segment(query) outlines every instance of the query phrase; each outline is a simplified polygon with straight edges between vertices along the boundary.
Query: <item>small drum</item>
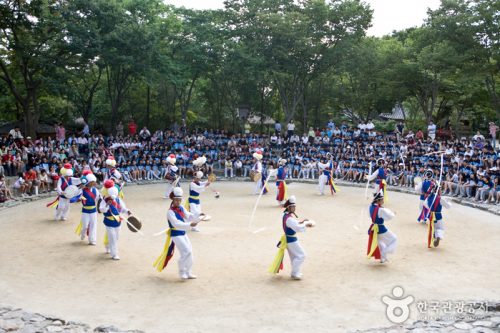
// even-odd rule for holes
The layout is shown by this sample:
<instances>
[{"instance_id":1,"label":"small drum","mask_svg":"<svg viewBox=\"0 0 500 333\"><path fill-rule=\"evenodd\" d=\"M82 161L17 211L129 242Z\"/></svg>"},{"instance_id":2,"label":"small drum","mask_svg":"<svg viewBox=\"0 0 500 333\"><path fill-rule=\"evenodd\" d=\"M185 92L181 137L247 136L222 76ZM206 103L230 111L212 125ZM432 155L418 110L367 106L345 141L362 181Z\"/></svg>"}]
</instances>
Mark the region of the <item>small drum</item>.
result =
<instances>
[{"instance_id":1,"label":"small drum","mask_svg":"<svg viewBox=\"0 0 500 333\"><path fill-rule=\"evenodd\" d=\"M142 224L136 217L132 216L131 216L126 220L128 221L127 226L130 231L135 233L136 232L142 228Z\"/></svg>"},{"instance_id":2,"label":"small drum","mask_svg":"<svg viewBox=\"0 0 500 333\"><path fill-rule=\"evenodd\" d=\"M78 201L81 195L80 189L77 186L73 185L69 185L65 190L63 193L64 197L71 200L69 201L72 203Z\"/></svg>"},{"instance_id":3,"label":"small drum","mask_svg":"<svg viewBox=\"0 0 500 333\"><path fill-rule=\"evenodd\" d=\"M211 183L215 182L217 178L216 179L216 175L214 173L210 173L212 174L208 175L208 181Z\"/></svg>"},{"instance_id":4,"label":"small drum","mask_svg":"<svg viewBox=\"0 0 500 333\"><path fill-rule=\"evenodd\" d=\"M258 182L261 178L262 176L260 172L257 172L253 170L251 170L250 173L250 179L254 182Z\"/></svg>"},{"instance_id":5,"label":"small drum","mask_svg":"<svg viewBox=\"0 0 500 333\"><path fill-rule=\"evenodd\" d=\"M420 177L415 177L414 180L414 184L416 185L420 185L418 184L422 183L422 178Z\"/></svg>"}]
</instances>

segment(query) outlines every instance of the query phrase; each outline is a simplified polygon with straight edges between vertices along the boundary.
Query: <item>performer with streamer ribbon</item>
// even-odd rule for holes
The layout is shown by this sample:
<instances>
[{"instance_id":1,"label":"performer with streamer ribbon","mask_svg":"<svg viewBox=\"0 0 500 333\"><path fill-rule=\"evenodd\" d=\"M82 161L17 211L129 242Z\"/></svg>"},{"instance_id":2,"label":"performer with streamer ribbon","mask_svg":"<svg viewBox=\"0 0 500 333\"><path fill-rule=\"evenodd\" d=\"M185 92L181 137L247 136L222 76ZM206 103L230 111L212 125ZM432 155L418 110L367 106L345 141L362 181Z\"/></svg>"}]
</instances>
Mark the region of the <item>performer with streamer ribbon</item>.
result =
<instances>
[{"instance_id":1,"label":"performer with streamer ribbon","mask_svg":"<svg viewBox=\"0 0 500 333\"><path fill-rule=\"evenodd\" d=\"M326 185L330 186L330 190L332 195L336 194L338 191L338 189L335 184L333 178L333 171L334 169L332 156L329 161L326 163L318 162L318 167L320 171L322 174L318 177L320 195L324 195L324 191L325 185ZM327 156L331 156L332 155L328 154Z\"/></svg>"},{"instance_id":2,"label":"performer with streamer ribbon","mask_svg":"<svg viewBox=\"0 0 500 333\"><path fill-rule=\"evenodd\" d=\"M430 168L424 172L424 180L422 181L415 180L415 188L416 192L420 193L420 202L419 207L420 213L416 222L426 224L429 213L428 209L423 205L436 186L438 185L433 181L434 173Z\"/></svg>"},{"instance_id":3,"label":"performer with streamer ribbon","mask_svg":"<svg viewBox=\"0 0 500 333\"><path fill-rule=\"evenodd\" d=\"M444 223L442 217L442 208L443 206L448 209L452 207L452 205L447 198L441 197L441 191L439 186L433 188L432 193L428 196L424 204L425 208L429 211L429 221L427 238L427 242L428 248L438 247L440 242L444 237Z\"/></svg>"},{"instance_id":4,"label":"performer with streamer ribbon","mask_svg":"<svg viewBox=\"0 0 500 333\"><path fill-rule=\"evenodd\" d=\"M366 176L366 179L369 181L376 179L376 184L378 185L378 189L377 192L382 191L383 193L384 198L384 202L388 203L387 191L387 187L386 178L387 174L385 168L386 161L382 158L380 158L375 162L379 169L375 170L372 174Z\"/></svg>"},{"instance_id":5,"label":"performer with streamer ribbon","mask_svg":"<svg viewBox=\"0 0 500 333\"><path fill-rule=\"evenodd\" d=\"M263 169L261 160L263 159L263 154L260 150L253 153L254 163L254 165L251 171L251 176L252 180L256 183L254 190L254 194L259 195L261 192L263 183L262 182L262 175Z\"/></svg>"},{"instance_id":6,"label":"performer with streamer ribbon","mask_svg":"<svg viewBox=\"0 0 500 333\"><path fill-rule=\"evenodd\" d=\"M372 223L368 231L369 236L367 254L369 260L372 256L376 259L380 259L380 263L388 262L387 255L395 251L397 244L397 239L396 235L387 229L384 224L384 221L392 219L395 215L393 212L386 208L381 207L384 203L384 195L382 190L380 190L374 194L374 198L369 208L369 212Z\"/></svg>"},{"instance_id":7,"label":"performer with streamer ribbon","mask_svg":"<svg viewBox=\"0 0 500 333\"><path fill-rule=\"evenodd\" d=\"M82 194L80 199L82 203L82 215L81 220L75 232L83 240L88 236L89 245L96 245L97 235L97 204L100 198L100 192L95 188L97 179L96 179L95 175L91 173L81 177L82 184L86 186L82 189Z\"/></svg>"},{"instance_id":8,"label":"performer with streamer ribbon","mask_svg":"<svg viewBox=\"0 0 500 333\"><path fill-rule=\"evenodd\" d=\"M70 203L78 201L80 194L79 190L76 186L81 184L81 180L79 178L73 177L73 171L71 163L66 163L60 171L61 176L58 180L56 190L57 188L58 197L52 202L46 205L50 208L56 207L55 220L66 220L70 210Z\"/></svg>"},{"instance_id":9,"label":"performer with streamer ribbon","mask_svg":"<svg viewBox=\"0 0 500 333\"><path fill-rule=\"evenodd\" d=\"M285 210L282 219L282 225L284 233L280 241L277 245L279 249L277 254L273 262L269 268L268 271L273 274L278 274L283 268L283 262L285 249L287 249L290 257L292 269L291 274L291 278L295 280L301 280L302 278L301 267L305 259L305 253L298 240L296 233L299 232L305 232L306 227L313 227L315 223L306 219L299 221L297 215L295 214L296 206L296 200L295 196L291 196L284 204Z\"/></svg>"},{"instance_id":10,"label":"performer with streamer ribbon","mask_svg":"<svg viewBox=\"0 0 500 333\"><path fill-rule=\"evenodd\" d=\"M285 183L286 175L286 167L285 167L287 160L285 159L280 158L278 162L279 167L278 167L276 179L277 193L276 201L277 200L278 202L278 206L282 207L287 199L286 182Z\"/></svg>"},{"instance_id":11,"label":"performer with streamer ribbon","mask_svg":"<svg viewBox=\"0 0 500 333\"><path fill-rule=\"evenodd\" d=\"M124 201L119 198L119 192L112 180L109 179L104 182L104 186L106 189L107 194L101 202L99 209L99 211L103 213L104 217L104 224L106 227L106 232L104 242L106 249L106 253L110 253L112 260L120 260L118 249L119 232L121 226L122 218L119 214L124 214L131 215L131 212L127 208Z\"/></svg>"},{"instance_id":12,"label":"performer with streamer ribbon","mask_svg":"<svg viewBox=\"0 0 500 333\"><path fill-rule=\"evenodd\" d=\"M153 265L159 273L165 268L170 260L173 256L175 247L177 246L180 252L180 256L178 265L180 278L183 280L192 279L196 279L196 275L192 273L193 258L192 251L192 247L189 239L186 234L186 232L189 228L194 227L199 223L199 218L195 218L194 214L190 213L181 206L183 194L182 188L176 186L170 194L172 202L167 214L167 217L169 228L166 232L167 236L166 242L162 253L156 260Z\"/></svg>"}]
</instances>

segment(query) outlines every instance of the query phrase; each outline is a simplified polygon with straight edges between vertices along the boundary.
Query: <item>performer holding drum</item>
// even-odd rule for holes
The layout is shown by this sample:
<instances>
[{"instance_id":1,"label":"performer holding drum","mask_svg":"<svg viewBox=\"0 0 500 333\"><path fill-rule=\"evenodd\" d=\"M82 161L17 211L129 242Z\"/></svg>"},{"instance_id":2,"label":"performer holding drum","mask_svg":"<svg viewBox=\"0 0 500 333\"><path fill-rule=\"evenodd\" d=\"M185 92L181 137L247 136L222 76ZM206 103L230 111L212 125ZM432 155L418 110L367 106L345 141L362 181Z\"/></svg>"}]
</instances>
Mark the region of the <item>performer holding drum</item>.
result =
<instances>
[{"instance_id":1,"label":"performer holding drum","mask_svg":"<svg viewBox=\"0 0 500 333\"><path fill-rule=\"evenodd\" d=\"M180 178L178 174L178 168L175 164L176 162L176 158L174 154L170 154L166 159L167 163L167 168L165 176L165 178L167 182L167 187L164 198L169 198L172 191L175 187L179 186L179 180Z\"/></svg>"},{"instance_id":2,"label":"performer holding drum","mask_svg":"<svg viewBox=\"0 0 500 333\"><path fill-rule=\"evenodd\" d=\"M55 220L66 220L70 210L70 203L78 201L80 195L80 191L77 186L81 184L81 180L79 178L73 177L73 170L71 164L68 163L60 170L61 176L58 180L56 190L57 188L58 197L52 202L47 205L47 207L56 207Z\"/></svg>"},{"instance_id":3,"label":"performer holding drum","mask_svg":"<svg viewBox=\"0 0 500 333\"><path fill-rule=\"evenodd\" d=\"M108 157L105 162L106 164L106 172L104 176L104 180L113 180L113 181L119 192L119 197L123 199L123 189L124 181L123 181L121 173L115 168L116 164L116 160L115 160L114 156L108 156Z\"/></svg>"},{"instance_id":4,"label":"performer holding drum","mask_svg":"<svg viewBox=\"0 0 500 333\"><path fill-rule=\"evenodd\" d=\"M101 202L99 210L104 214L104 224L106 227L106 231L104 243L106 247L106 253L110 253L112 260L120 260L118 249L119 234L122 220L121 214L131 215L131 212L127 208L124 201L119 198L119 192L113 181L108 179L104 183L104 185L107 190L107 194Z\"/></svg>"},{"instance_id":5,"label":"performer holding drum","mask_svg":"<svg viewBox=\"0 0 500 333\"><path fill-rule=\"evenodd\" d=\"M81 198L80 199L82 203L82 215L81 220L75 232L80 235L82 241L87 235L88 237L89 245L96 245L97 235L97 204L101 196L98 190L95 188L97 179L96 179L95 175L91 173L81 177L82 184L86 186L82 190Z\"/></svg>"},{"instance_id":6,"label":"performer holding drum","mask_svg":"<svg viewBox=\"0 0 500 333\"><path fill-rule=\"evenodd\" d=\"M254 194L260 194L260 193L262 189L262 183L261 181L263 168L262 167L262 163L261 161L263 157L263 155L262 151L256 151L253 155L254 161L254 165L250 173L250 179L256 183L254 190Z\"/></svg>"}]
</instances>

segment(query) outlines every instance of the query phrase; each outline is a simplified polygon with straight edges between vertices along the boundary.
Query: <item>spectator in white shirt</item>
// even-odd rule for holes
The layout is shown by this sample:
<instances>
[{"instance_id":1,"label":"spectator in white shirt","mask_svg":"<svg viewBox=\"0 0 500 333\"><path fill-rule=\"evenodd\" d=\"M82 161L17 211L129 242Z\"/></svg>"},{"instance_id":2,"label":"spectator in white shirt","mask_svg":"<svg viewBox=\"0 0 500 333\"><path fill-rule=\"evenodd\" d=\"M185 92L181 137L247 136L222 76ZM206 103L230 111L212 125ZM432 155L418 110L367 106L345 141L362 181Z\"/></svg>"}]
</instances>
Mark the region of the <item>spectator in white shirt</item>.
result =
<instances>
[{"instance_id":1,"label":"spectator in white shirt","mask_svg":"<svg viewBox=\"0 0 500 333\"><path fill-rule=\"evenodd\" d=\"M431 121L429 125L428 126L428 137L430 137L434 142L436 135L436 125Z\"/></svg>"},{"instance_id":2,"label":"spectator in white shirt","mask_svg":"<svg viewBox=\"0 0 500 333\"><path fill-rule=\"evenodd\" d=\"M375 126L372 121L371 118L366 125L366 129L369 131L372 131L375 127Z\"/></svg>"},{"instance_id":3,"label":"spectator in white shirt","mask_svg":"<svg viewBox=\"0 0 500 333\"><path fill-rule=\"evenodd\" d=\"M305 145L307 145L309 141L309 138L307 134L305 132L302 137L302 143Z\"/></svg>"},{"instance_id":4,"label":"spectator in white shirt","mask_svg":"<svg viewBox=\"0 0 500 333\"><path fill-rule=\"evenodd\" d=\"M287 136L290 137L293 135L295 127L294 121L293 120L289 120L291 121L287 124Z\"/></svg>"},{"instance_id":5,"label":"spectator in white shirt","mask_svg":"<svg viewBox=\"0 0 500 333\"><path fill-rule=\"evenodd\" d=\"M21 127L17 126L15 128L9 131L9 135L11 135L14 140L18 140L23 139L23 136L20 130L20 128Z\"/></svg>"},{"instance_id":6,"label":"spectator in white shirt","mask_svg":"<svg viewBox=\"0 0 500 333\"><path fill-rule=\"evenodd\" d=\"M485 139L485 137L479 132L481 131L477 131L476 135L473 136L473 140L477 141L478 140L484 141Z\"/></svg>"}]
</instances>

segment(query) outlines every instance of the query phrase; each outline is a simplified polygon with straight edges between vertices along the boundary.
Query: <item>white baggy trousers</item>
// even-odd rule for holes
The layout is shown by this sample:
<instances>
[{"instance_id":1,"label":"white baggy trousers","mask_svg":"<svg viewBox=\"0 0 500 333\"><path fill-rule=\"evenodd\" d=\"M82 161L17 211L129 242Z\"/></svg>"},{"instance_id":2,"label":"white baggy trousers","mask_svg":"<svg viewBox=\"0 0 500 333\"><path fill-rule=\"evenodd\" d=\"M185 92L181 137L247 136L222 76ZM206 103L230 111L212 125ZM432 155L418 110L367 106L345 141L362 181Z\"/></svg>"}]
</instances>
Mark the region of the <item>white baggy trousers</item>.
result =
<instances>
[{"instance_id":1,"label":"white baggy trousers","mask_svg":"<svg viewBox=\"0 0 500 333\"><path fill-rule=\"evenodd\" d=\"M95 213L82 213L82 224L83 226L81 232L81 239L83 240L85 237L87 233L87 229L89 229L89 237L88 235L89 242L95 244L97 239L97 212L93 212Z\"/></svg>"},{"instance_id":2,"label":"white baggy trousers","mask_svg":"<svg viewBox=\"0 0 500 333\"><path fill-rule=\"evenodd\" d=\"M70 210L70 200L66 198L59 197L58 207L57 205L55 220L60 219L67 218L68 215Z\"/></svg>"},{"instance_id":3,"label":"white baggy trousers","mask_svg":"<svg viewBox=\"0 0 500 333\"><path fill-rule=\"evenodd\" d=\"M387 232L380 234L378 234L378 238L377 238L379 249L380 249L381 259L387 259L387 254L392 253L395 251L397 244L397 238L395 234L388 230Z\"/></svg>"},{"instance_id":4,"label":"white baggy trousers","mask_svg":"<svg viewBox=\"0 0 500 333\"><path fill-rule=\"evenodd\" d=\"M118 257L118 244L120 227L110 227L106 226L106 229L108 237L108 244L107 248L110 252L111 257Z\"/></svg>"},{"instance_id":5,"label":"white baggy trousers","mask_svg":"<svg viewBox=\"0 0 500 333\"><path fill-rule=\"evenodd\" d=\"M191 275L191 270L193 265L193 261L192 246L189 239L186 235L181 235L179 236L172 236L172 240L175 244L175 245L179 252L180 256L178 263L179 270L179 274L181 278L186 275Z\"/></svg>"},{"instance_id":6,"label":"white baggy trousers","mask_svg":"<svg viewBox=\"0 0 500 333\"><path fill-rule=\"evenodd\" d=\"M300 277L301 275L301 267L305 260L306 255L305 252L298 241L294 241L296 242L288 243L287 245L287 249L290 257L292 269L291 275L293 276Z\"/></svg>"}]
</instances>

